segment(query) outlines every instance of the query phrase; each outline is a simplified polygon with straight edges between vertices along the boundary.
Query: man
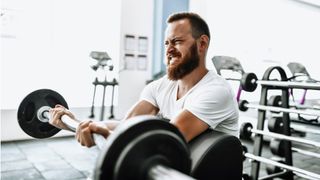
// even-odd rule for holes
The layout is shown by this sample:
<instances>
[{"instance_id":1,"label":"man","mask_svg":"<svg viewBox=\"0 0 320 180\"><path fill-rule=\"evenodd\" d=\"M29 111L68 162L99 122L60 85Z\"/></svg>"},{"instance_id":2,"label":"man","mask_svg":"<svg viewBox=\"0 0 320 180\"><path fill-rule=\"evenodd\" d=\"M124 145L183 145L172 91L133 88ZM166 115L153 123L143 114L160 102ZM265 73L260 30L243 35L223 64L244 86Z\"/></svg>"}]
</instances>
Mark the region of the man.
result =
<instances>
[{"instance_id":1,"label":"man","mask_svg":"<svg viewBox=\"0 0 320 180\"><path fill-rule=\"evenodd\" d=\"M205 65L205 61L210 39L210 34L208 26L204 20L198 15L194 13L184 12L174 14L169 17L167 22L166 37L165 41L166 55L167 75L162 78L147 85L144 89L138 102L130 110L125 119L135 116L148 114L153 115L159 115L168 119L179 129L184 136L187 142L203 132L209 128L234 135L238 137L238 107L233 92L228 83L214 72L207 69ZM100 122L82 121L76 133L76 138L82 145L90 147L94 144L91 133L97 133L107 137L112 130L117 126L117 123L107 121L103 126ZM57 106L52 112L52 118L50 122L54 125L62 128L67 129L60 120L61 115L67 114L74 119L73 114L66 110L61 106Z\"/></svg>"}]
</instances>

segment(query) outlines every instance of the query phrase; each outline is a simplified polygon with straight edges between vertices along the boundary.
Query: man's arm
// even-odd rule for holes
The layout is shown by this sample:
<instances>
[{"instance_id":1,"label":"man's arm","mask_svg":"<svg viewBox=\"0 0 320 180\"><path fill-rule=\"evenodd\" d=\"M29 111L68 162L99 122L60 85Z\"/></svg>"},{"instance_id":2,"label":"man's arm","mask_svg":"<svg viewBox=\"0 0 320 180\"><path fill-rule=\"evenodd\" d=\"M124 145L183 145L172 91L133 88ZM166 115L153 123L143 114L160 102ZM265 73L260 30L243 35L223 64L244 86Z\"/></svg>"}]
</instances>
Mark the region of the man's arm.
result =
<instances>
[{"instance_id":1,"label":"man's arm","mask_svg":"<svg viewBox=\"0 0 320 180\"><path fill-rule=\"evenodd\" d=\"M170 122L174 124L180 131L182 133L186 140L188 142L209 128L209 125L204 122L187 110L183 110L176 118L171 120Z\"/></svg>"},{"instance_id":2,"label":"man's arm","mask_svg":"<svg viewBox=\"0 0 320 180\"><path fill-rule=\"evenodd\" d=\"M156 115L159 111L159 109L147 101L143 100L142 100L138 102L128 111L128 113L125 118L125 120L135 116L142 115Z\"/></svg>"}]
</instances>

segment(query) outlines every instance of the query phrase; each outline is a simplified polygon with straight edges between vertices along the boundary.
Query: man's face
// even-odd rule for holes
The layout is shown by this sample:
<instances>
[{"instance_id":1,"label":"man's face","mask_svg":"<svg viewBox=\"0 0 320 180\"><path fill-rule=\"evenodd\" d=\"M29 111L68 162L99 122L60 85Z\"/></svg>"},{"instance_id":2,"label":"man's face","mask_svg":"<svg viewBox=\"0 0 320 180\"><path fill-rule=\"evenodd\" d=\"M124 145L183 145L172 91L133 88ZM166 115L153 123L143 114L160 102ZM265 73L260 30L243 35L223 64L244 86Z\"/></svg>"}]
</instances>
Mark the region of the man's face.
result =
<instances>
[{"instance_id":1,"label":"man's face","mask_svg":"<svg viewBox=\"0 0 320 180\"><path fill-rule=\"evenodd\" d=\"M177 80L181 79L191 72L199 66L199 56L196 42L191 33L191 28L188 20L179 20L169 24L166 33L167 37L165 42L166 48L166 55L167 73L169 80Z\"/></svg>"}]
</instances>

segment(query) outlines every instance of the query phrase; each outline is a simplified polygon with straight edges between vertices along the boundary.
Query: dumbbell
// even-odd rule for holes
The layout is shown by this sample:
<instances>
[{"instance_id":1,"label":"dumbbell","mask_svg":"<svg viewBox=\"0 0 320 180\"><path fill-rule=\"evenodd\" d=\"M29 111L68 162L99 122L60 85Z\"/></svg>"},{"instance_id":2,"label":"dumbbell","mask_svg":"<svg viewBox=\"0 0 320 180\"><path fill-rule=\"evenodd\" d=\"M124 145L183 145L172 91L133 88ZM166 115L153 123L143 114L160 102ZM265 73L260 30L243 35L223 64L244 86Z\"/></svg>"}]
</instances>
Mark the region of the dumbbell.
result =
<instances>
[{"instance_id":1,"label":"dumbbell","mask_svg":"<svg viewBox=\"0 0 320 180\"><path fill-rule=\"evenodd\" d=\"M194 179L186 175L190 173L191 165L189 150L187 145L180 131L173 125L165 121L153 116L140 116L131 119L124 123L120 124L110 136L106 139L99 135L95 134L95 144L101 144L101 152L97 160L94 172L94 179L115 179L119 180L126 179ZM29 135L36 138L49 138L61 130L56 128L48 123L48 110L57 104L61 104L67 108L69 107L63 97L55 91L47 89L42 89L33 92L25 97L19 106L18 113L18 122L23 131ZM65 124L73 130L77 129L78 123L64 115L62 118Z\"/></svg>"}]
</instances>

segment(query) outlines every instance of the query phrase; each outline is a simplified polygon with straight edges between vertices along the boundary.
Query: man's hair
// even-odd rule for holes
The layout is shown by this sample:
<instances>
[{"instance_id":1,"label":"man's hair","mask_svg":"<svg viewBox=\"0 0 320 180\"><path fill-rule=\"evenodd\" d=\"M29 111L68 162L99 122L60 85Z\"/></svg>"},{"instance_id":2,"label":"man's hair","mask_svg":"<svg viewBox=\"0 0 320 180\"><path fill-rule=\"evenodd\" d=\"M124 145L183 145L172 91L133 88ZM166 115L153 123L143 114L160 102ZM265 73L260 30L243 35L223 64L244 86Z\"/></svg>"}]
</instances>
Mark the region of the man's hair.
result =
<instances>
[{"instance_id":1,"label":"man's hair","mask_svg":"<svg viewBox=\"0 0 320 180\"><path fill-rule=\"evenodd\" d=\"M209 28L207 24L198 14L190 12L180 12L178 13L173 14L167 19L167 23L171 23L182 19L188 19L191 25L192 30L192 34L193 38L197 39L198 38L202 35L204 34L208 36L210 40L210 33Z\"/></svg>"}]
</instances>

